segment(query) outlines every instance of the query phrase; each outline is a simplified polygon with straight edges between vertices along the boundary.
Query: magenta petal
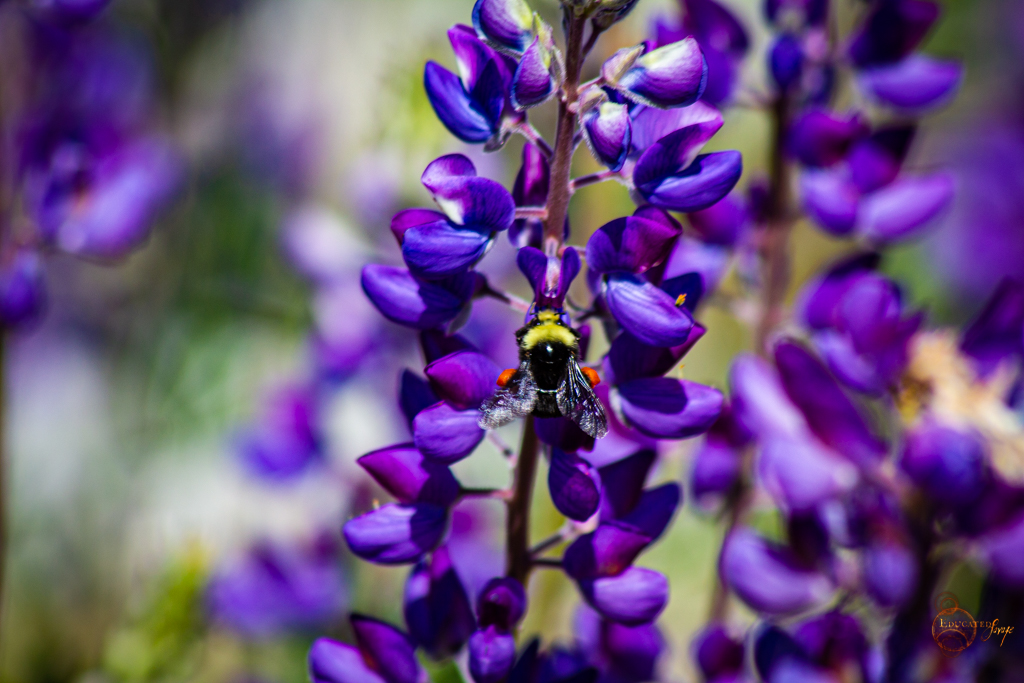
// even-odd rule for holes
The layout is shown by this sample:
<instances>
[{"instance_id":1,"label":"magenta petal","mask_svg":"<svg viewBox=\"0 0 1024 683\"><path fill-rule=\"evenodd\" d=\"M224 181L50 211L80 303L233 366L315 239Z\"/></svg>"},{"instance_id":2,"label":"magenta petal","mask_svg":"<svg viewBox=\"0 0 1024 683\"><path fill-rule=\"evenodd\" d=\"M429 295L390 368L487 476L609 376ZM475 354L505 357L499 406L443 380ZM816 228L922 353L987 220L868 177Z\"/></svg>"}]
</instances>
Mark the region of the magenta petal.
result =
<instances>
[{"instance_id":1,"label":"magenta petal","mask_svg":"<svg viewBox=\"0 0 1024 683\"><path fill-rule=\"evenodd\" d=\"M445 215L439 212L427 209L417 208L401 210L393 216L390 227L400 246L404 239L405 232L411 228L447 221Z\"/></svg>"},{"instance_id":2,"label":"magenta petal","mask_svg":"<svg viewBox=\"0 0 1024 683\"><path fill-rule=\"evenodd\" d=\"M469 669L475 683L500 683L505 680L511 670L515 660L515 639L511 634L501 631L493 625L484 629L476 631L470 638L468 643L469 657Z\"/></svg>"},{"instance_id":3,"label":"magenta petal","mask_svg":"<svg viewBox=\"0 0 1024 683\"><path fill-rule=\"evenodd\" d=\"M611 102L605 102L590 109L582 116L583 130L586 142L595 158L611 170L616 171L621 169L630 150L631 138L631 123L627 106Z\"/></svg>"},{"instance_id":4,"label":"magenta petal","mask_svg":"<svg viewBox=\"0 0 1024 683\"><path fill-rule=\"evenodd\" d=\"M446 464L454 463L470 455L486 434L479 426L480 412L474 409L459 410L443 401L419 413L413 420L413 438L417 447L424 456Z\"/></svg>"},{"instance_id":5,"label":"magenta petal","mask_svg":"<svg viewBox=\"0 0 1024 683\"><path fill-rule=\"evenodd\" d=\"M867 135L868 131L867 125L858 113L840 115L821 109L811 109L797 118L792 124L787 137L787 148L800 162L808 166L824 167L836 164L844 158L855 140Z\"/></svg>"},{"instance_id":6,"label":"magenta petal","mask_svg":"<svg viewBox=\"0 0 1024 683\"><path fill-rule=\"evenodd\" d=\"M326 638L319 638L313 643L308 656L309 677L313 683L390 683L367 665L361 653L355 647Z\"/></svg>"},{"instance_id":7,"label":"magenta petal","mask_svg":"<svg viewBox=\"0 0 1024 683\"><path fill-rule=\"evenodd\" d=\"M367 561L385 565L415 563L440 543L447 525L447 512L444 508L427 504L404 505L391 503L344 523L343 533L350 548L355 555Z\"/></svg>"},{"instance_id":8,"label":"magenta petal","mask_svg":"<svg viewBox=\"0 0 1024 683\"><path fill-rule=\"evenodd\" d=\"M417 329L428 330L441 326L456 318L470 300L477 279L470 273L463 274L442 282L423 282L418 280L407 270L395 267L372 264L363 268L361 282L364 292L378 310L387 318L396 323Z\"/></svg>"},{"instance_id":9,"label":"magenta petal","mask_svg":"<svg viewBox=\"0 0 1024 683\"><path fill-rule=\"evenodd\" d=\"M488 117L470 98L458 76L432 61L427 61L424 72L424 85L428 98L438 117L448 130L459 139L469 143L479 143L487 141L494 134L494 124Z\"/></svg>"},{"instance_id":10,"label":"magenta petal","mask_svg":"<svg viewBox=\"0 0 1024 683\"><path fill-rule=\"evenodd\" d=\"M840 236L850 233L857 223L860 195L855 185L841 171L832 171L810 170L803 173L800 178L800 193L804 209L815 222L827 232Z\"/></svg>"},{"instance_id":11,"label":"magenta petal","mask_svg":"<svg viewBox=\"0 0 1024 683\"><path fill-rule=\"evenodd\" d=\"M563 567L568 575L578 580L617 575L629 567L637 556L652 542L651 538L632 526L614 521L601 523L593 532L583 535L571 544L566 550L563 557Z\"/></svg>"},{"instance_id":12,"label":"magenta petal","mask_svg":"<svg viewBox=\"0 0 1024 683\"><path fill-rule=\"evenodd\" d=\"M863 197L858 224L858 228L865 236L875 242L885 244L916 237L921 229L951 204L955 188L952 176L945 173L938 173L929 176L901 178L884 188Z\"/></svg>"},{"instance_id":13,"label":"magenta petal","mask_svg":"<svg viewBox=\"0 0 1024 683\"><path fill-rule=\"evenodd\" d=\"M719 570L723 579L748 606L757 611L768 614L789 614L799 612L824 603L832 596L833 586L826 577L816 572L799 567L786 549L774 546L749 529L739 528L731 532L724 543L719 563Z\"/></svg>"},{"instance_id":14,"label":"magenta petal","mask_svg":"<svg viewBox=\"0 0 1024 683\"><path fill-rule=\"evenodd\" d=\"M550 98L554 91L554 84L550 71L551 58L542 45L539 38L535 38L526 50L515 72L512 84L511 100L516 109L523 109L538 105Z\"/></svg>"},{"instance_id":15,"label":"magenta petal","mask_svg":"<svg viewBox=\"0 0 1024 683\"><path fill-rule=\"evenodd\" d=\"M371 452L361 457L357 461L378 483L402 503L429 503L447 508L453 503L460 493L460 486L448 467L425 459L421 453L410 444L389 447Z\"/></svg>"},{"instance_id":16,"label":"magenta petal","mask_svg":"<svg viewBox=\"0 0 1024 683\"><path fill-rule=\"evenodd\" d=\"M811 440L803 440L775 437L763 442L758 463L758 474L765 487L783 509L793 512L800 512L812 510L821 503L848 491L856 484L858 479L857 470L848 462Z\"/></svg>"},{"instance_id":17,"label":"magenta petal","mask_svg":"<svg viewBox=\"0 0 1024 683\"><path fill-rule=\"evenodd\" d=\"M372 662L388 683L419 683L421 676L421 670L415 654L415 645L405 633L385 622L365 616L352 614L350 621L358 646L365 655L368 662Z\"/></svg>"},{"instance_id":18,"label":"magenta petal","mask_svg":"<svg viewBox=\"0 0 1024 683\"><path fill-rule=\"evenodd\" d=\"M578 582L581 592L588 603L608 620L627 625L639 625L653 622L668 603L669 585L664 575L649 569L631 566L619 575L585 580Z\"/></svg>"},{"instance_id":19,"label":"magenta petal","mask_svg":"<svg viewBox=\"0 0 1024 683\"><path fill-rule=\"evenodd\" d=\"M477 0L472 11L473 24L480 36L488 40L497 47L513 53L522 53L530 43L533 26L533 13L524 0Z\"/></svg>"},{"instance_id":20,"label":"magenta petal","mask_svg":"<svg viewBox=\"0 0 1024 683\"><path fill-rule=\"evenodd\" d=\"M668 256L681 230L673 226L635 216L614 219L596 231L587 242L586 257L589 270L599 273L608 273L619 271L641 273L663 262Z\"/></svg>"},{"instance_id":21,"label":"magenta petal","mask_svg":"<svg viewBox=\"0 0 1024 683\"><path fill-rule=\"evenodd\" d=\"M443 357L427 366L425 372L438 396L459 410L478 408L483 401L494 393L495 385L501 370L495 363L481 353L473 351L460 351Z\"/></svg>"},{"instance_id":22,"label":"magenta petal","mask_svg":"<svg viewBox=\"0 0 1024 683\"><path fill-rule=\"evenodd\" d=\"M559 449L552 449L548 483L552 501L557 509L568 518L579 521L586 521L597 511L600 500L600 486L593 470L587 463L574 453L567 453Z\"/></svg>"},{"instance_id":23,"label":"magenta petal","mask_svg":"<svg viewBox=\"0 0 1024 683\"><path fill-rule=\"evenodd\" d=\"M734 188L742 173L742 155L737 151L723 151L698 156L689 166L664 177L645 175L652 171L655 164L641 168L644 157L641 158L634 173L634 181L638 192L652 204L661 208L683 212L691 212L705 209L719 201ZM657 153L661 141L643 154Z\"/></svg>"},{"instance_id":24,"label":"magenta petal","mask_svg":"<svg viewBox=\"0 0 1024 683\"><path fill-rule=\"evenodd\" d=\"M688 107L665 110L654 107L638 106L632 110L631 140L633 148L638 155L666 136L684 128L694 128L686 137L695 148L694 157L699 150L722 126L724 121L721 113L714 107L701 100Z\"/></svg>"},{"instance_id":25,"label":"magenta petal","mask_svg":"<svg viewBox=\"0 0 1024 683\"><path fill-rule=\"evenodd\" d=\"M721 392L713 388L693 382L668 378L647 378L634 380L618 387L622 413L638 431L651 437L676 439L690 437L707 431L717 418L721 411L723 399Z\"/></svg>"},{"instance_id":26,"label":"magenta petal","mask_svg":"<svg viewBox=\"0 0 1024 683\"><path fill-rule=\"evenodd\" d=\"M885 455L886 445L872 434L867 424L854 404L828 372L823 364L803 347L793 342L783 342L776 347L775 356L780 378L788 396L801 409L812 431L826 444L859 466L872 465Z\"/></svg>"},{"instance_id":27,"label":"magenta petal","mask_svg":"<svg viewBox=\"0 0 1024 683\"><path fill-rule=\"evenodd\" d=\"M612 85L625 95L643 104L664 108L681 107L691 105L702 95L707 83L707 65L697 42L692 36L674 43L664 46L643 55Z\"/></svg>"},{"instance_id":28,"label":"magenta petal","mask_svg":"<svg viewBox=\"0 0 1024 683\"><path fill-rule=\"evenodd\" d=\"M943 105L951 100L962 81L964 70L961 62L940 60L921 54L913 54L895 64L872 67L859 73L858 80L860 87L876 100L904 112L919 114L931 108Z\"/></svg>"},{"instance_id":29,"label":"magenta petal","mask_svg":"<svg viewBox=\"0 0 1024 683\"><path fill-rule=\"evenodd\" d=\"M692 315L686 308L676 305L676 301L663 291L652 284L631 274L618 273L608 277L603 291L607 305L618 322L641 341L652 346L671 347L685 343L693 325Z\"/></svg>"}]
</instances>

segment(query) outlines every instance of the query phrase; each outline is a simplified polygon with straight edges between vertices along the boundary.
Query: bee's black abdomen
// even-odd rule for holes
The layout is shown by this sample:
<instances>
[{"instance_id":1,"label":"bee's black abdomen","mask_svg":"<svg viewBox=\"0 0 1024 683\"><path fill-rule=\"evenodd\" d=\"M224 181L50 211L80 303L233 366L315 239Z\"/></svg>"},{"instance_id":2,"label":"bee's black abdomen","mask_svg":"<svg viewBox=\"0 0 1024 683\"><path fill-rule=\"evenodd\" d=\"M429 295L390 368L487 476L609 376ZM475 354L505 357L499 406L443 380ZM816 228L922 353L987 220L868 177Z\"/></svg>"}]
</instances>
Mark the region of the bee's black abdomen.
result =
<instances>
[{"instance_id":1,"label":"bee's black abdomen","mask_svg":"<svg viewBox=\"0 0 1024 683\"><path fill-rule=\"evenodd\" d=\"M556 392L550 391L538 391L537 396L537 400L534 406L533 413L536 417L547 418L563 417L558 405Z\"/></svg>"},{"instance_id":2,"label":"bee's black abdomen","mask_svg":"<svg viewBox=\"0 0 1024 683\"><path fill-rule=\"evenodd\" d=\"M532 372L538 387L541 391L556 391L565 374L567 364L572 352L568 347L562 343L550 341L544 341L533 347L530 351L530 359Z\"/></svg>"}]
</instances>

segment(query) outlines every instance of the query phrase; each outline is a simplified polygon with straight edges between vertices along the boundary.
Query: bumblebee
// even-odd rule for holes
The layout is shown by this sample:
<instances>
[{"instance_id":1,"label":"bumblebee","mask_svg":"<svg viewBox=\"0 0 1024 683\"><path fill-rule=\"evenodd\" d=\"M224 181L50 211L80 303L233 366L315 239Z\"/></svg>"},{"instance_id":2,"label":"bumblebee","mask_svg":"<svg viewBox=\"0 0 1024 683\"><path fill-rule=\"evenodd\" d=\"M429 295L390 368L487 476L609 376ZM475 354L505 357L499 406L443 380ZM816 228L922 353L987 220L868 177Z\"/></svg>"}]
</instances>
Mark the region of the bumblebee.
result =
<instances>
[{"instance_id":1,"label":"bumblebee","mask_svg":"<svg viewBox=\"0 0 1024 683\"><path fill-rule=\"evenodd\" d=\"M603 407L592 389L599 381L596 371L579 366L579 332L562 322L559 312L549 307L537 311L529 323L515 332L519 350L519 368L504 371L498 379L499 390L481 406L480 426L486 429L493 429L530 414L540 417L568 417L590 436L600 438L607 434L607 420Z\"/></svg>"}]
</instances>

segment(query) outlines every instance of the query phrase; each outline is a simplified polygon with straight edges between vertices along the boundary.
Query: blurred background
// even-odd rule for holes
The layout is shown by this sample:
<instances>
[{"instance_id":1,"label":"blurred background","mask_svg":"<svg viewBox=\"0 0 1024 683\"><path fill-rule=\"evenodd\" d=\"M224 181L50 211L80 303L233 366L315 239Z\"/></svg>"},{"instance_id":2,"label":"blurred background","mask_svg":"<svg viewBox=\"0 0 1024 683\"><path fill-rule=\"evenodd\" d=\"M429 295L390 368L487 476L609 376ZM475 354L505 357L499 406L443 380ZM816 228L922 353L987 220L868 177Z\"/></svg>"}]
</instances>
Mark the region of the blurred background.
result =
<instances>
[{"instance_id":1,"label":"blurred background","mask_svg":"<svg viewBox=\"0 0 1024 683\"><path fill-rule=\"evenodd\" d=\"M387 225L394 211L429 201L418 179L425 163L444 152L463 151L485 175L511 184L519 165L519 141L489 156L458 143L436 119L422 88L422 68L427 58L454 65L444 31L469 20L472 0L116 0L87 30L89 40L116 47L152 104L152 125L172 138L187 169L179 192L142 248L110 268L60 255L47 259L48 311L42 322L10 336L6 361L9 527L0 681L304 681L308 643L320 634L345 635L344 614L352 609L400 622L405 567L387 569L350 561L337 533L346 516L379 495L353 461L369 450L409 438L394 397L400 367L420 367L412 335L383 321L357 294L360 264L399 260ZM915 167L948 166L958 177L957 203L929 241L900 249L885 264L937 324L958 323L972 316L1003 275L1024 273L1024 8L1018 0L950 0L926 51L966 60L967 78L955 104L925 123L911 153ZM706 617L720 532L715 522L687 504L668 534L642 561L670 576L673 600L660 621L670 643L668 671L679 680L691 676L685 644ZM323 463L276 483L254 471L252 450L286 405L324 362L323 343L349 358L337 358L315 441ZM271 556L284 546L331 561L312 564L307 612L291 616L242 594L268 577L246 567L255 544ZM686 359L686 376L723 388L729 358L750 345L744 327L719 309L709 308L703 320L711 332ZM527 631L568 639L577 593L561 574L543 571L533 582ZM768 120L757 110L733 107L713 147L743 151L746 184L766 168ZM575 245L606 221L632 210L624 190L606 183L582 190L572 206ZM498 357L512 358L517 314L483 303L465 334ZM759 0L724 0L755 38L742 81L753 92L763 89L765 37ZM656 16L679 14L675 0L644 0L596 49L640 42ZM845 246L802 224L796 229L795 287ZM27 38L25 3L0 2L0 58L10 80ZM508 471L494 448L454 468L468 485L503 484ZM500 526L501 508L485 505L455 521L455 533L485 536ZM561 523L545 496L537 496L536 538ZM691 444L684 444L661 466L660 478L682 478ZM549 134L554 113L549 103L533 117L538 128ZM511 290L526 293L519 274L494 272ZM532 2L552 22L555 0ZM254 614L268 617L264 627L240 627Z\"/></svg>"}]
</instances>

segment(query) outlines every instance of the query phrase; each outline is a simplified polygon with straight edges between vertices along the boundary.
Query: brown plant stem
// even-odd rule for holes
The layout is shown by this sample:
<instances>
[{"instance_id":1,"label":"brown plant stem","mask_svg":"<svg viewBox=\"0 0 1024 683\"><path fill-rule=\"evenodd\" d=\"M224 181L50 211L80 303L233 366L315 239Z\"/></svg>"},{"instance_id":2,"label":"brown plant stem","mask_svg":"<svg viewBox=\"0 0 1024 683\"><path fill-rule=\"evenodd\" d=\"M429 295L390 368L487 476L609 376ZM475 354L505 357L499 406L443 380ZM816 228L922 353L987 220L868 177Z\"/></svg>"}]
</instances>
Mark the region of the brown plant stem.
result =
<instances>
[{"instance_id":1,"label":"brown plant stem","mask_svg":"<svg viewBox=\"0 0 1024 683\"><path fill-rule=\"evenodd\" d=\"M515 474L511 497L508 501L507 530L507 557L506 574L526 586L532 563L529 541L530 510L539 448L539 443L534 426L534 418L530 414L525 421L522 443Z\"/></svg>"},{"instance_id":2,"label":"brown plant stem","mask_svg":"<svg viewBox=\"0 0 1024 683\"><path fill-rule=\"evenodd\" d=\"M785 137L789 124L791 104L789 98L784 94L777 97L771 108L771 120L772 130L769 173L769 190L761 232L760 251L762 272L761 311L754 330L754 352L763 357L769 357L768 342L776 327L784 318L785 296L789 286L790 272L788 245L794 218L792 207L791 168L785 156ZM722 543L737 526L743 522L752 498L752 449L747 449L742 455L741 475L734 490L727 499L724 516L727 521ZM709 610L709 622L725 621L728 611L729 590L718 572Z\"/></svg>"}]
</instances>

